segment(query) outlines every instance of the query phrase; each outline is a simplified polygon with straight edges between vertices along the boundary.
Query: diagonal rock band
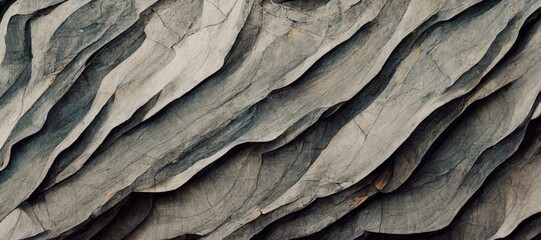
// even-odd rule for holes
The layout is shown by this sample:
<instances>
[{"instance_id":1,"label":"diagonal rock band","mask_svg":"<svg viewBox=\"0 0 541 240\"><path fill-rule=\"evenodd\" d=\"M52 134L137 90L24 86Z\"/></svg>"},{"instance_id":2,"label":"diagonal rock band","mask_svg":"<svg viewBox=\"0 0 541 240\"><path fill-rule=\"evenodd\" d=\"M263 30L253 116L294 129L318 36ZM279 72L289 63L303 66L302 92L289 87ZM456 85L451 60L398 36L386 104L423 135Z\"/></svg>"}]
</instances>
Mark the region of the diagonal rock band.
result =
<instances>
[{"instance_id":1,"label":"diagonal rock band","mask_svg":"<svg viewBox=\"0 0 541 240\"><path fill-rule=\"evenodd\" d=\"M0 239L422 239L541 239L541 0L163 0L0 0L0 171Z\"/></svg>"}]
</instances>

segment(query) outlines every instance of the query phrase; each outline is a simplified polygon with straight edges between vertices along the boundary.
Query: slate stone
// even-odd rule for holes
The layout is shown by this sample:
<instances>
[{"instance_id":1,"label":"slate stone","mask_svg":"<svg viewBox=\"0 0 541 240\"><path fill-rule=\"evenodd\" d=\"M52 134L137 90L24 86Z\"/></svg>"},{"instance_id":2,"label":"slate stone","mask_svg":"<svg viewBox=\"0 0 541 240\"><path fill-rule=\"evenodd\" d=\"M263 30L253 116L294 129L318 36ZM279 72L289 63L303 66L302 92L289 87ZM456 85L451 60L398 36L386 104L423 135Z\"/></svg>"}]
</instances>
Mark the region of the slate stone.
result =
<instances>
[{"instance_id":1,"label":"slate stone","mask_svg":"<svg viewBox=\"0 0 541 240\"><path fill-rule=\"evenodd\" d=\"M198 0L39 0L0 0L0 137L0 239L501 239L531 239L541 236L539 191L541 90L541 2L536 0Z\"/></svg>"}]
</instances>

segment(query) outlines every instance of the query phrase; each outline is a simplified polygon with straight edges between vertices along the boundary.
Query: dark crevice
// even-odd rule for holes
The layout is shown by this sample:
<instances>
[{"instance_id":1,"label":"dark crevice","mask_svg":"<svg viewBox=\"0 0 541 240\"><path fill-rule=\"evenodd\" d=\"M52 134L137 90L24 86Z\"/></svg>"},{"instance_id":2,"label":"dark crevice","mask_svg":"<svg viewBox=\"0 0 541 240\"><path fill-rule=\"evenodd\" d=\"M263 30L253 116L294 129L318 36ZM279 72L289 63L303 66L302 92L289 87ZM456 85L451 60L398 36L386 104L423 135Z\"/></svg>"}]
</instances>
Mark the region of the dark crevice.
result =
<instances>
[{"instance_id":1,"label":"dark crevice","mask_svg":"<svg viewBox=\"0 0 541 240\"><path fill-rule=\"evenodd\" d=\"M149 19L148 14L143 13L137 22L110 42L92 54L85 63L86 67L82 74L74 83L66 93L53 107L50 111L43 127L39 133L46 135L52 131L58 133L58 129L65 129L62 135L67 135L73 126L81 120L90 108L92 102L96 95L102 81L106 75L139 48L145 38L143 30ZM70 147L60 153L54 162L47 176L38 190L38 193L48 188L58 173L64 169L77 154L77 150L80 146L85 136L91 136L90 132L95 122L99 120L99 113L89 126ZM111 98L100 113L104 113L113 100ZM77 116L75 120L72 117Z\"/></svg>"},{"instance_id":2,"label":"dark crevice","mask_svg":"<svg viewBox=\"0 0 541 240\"><path fill-rule=\"evenodd\" d=\"M295 9L301 11L305 11L305 12L314 10L315 9L323 6L330 2L330 0L269 0L275 3L286 7Z\"/></svg>"},{"instance_id":3,"label":"dark crevice","mask_svg":"<svg viewBox=\"0 0 541 240\"><path fill-rule=\"evenodd\" d=\"M533 239L540 234L541 234L541 213L537 213L529 217L520 223L510 235L502 239L508 240L521 239L525 239L525 237L535 237L531 239Z\"/></svg>"},{"instance_id":4,"label":"dark crevice","mask_svg":"<svg viewBox=\"0 0 541 240\"><path fill-rule=\"evenodd\" d=\"M11 5L15 3L17 1L15 0L0 0L0 20L2 20L5 14Z\"/></svg>"}]
</instances>

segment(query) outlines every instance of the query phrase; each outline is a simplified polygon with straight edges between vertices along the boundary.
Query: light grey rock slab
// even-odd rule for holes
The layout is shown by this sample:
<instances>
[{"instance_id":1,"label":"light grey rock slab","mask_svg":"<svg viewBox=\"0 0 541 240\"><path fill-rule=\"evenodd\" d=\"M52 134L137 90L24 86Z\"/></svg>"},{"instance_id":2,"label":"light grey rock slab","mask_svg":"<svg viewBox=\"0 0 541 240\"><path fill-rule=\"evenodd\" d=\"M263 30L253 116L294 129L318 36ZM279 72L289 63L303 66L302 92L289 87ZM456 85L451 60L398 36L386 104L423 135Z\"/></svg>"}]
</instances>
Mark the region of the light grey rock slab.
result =
<instances>
[{"instance_id":1,"label":"light grey rock slab","mask_svg":"<svg viewBox=\"0 0 541 240\"><path fill-rule=\"evenodd\" d=\"M119 212L129 200L128 197L121 202L86 224L82 225L76 229L74 229L64 233L63 236L70 236L70 238L77 239L86 240L93 239L97 234L99 232L111 223L116 217Z\"/></svg>"},{"instance_id":2,"label":"light grey rock slab","mask_svg":"<svg viewBox=\"0 0 541 240\"><path fill-rule=\"evenodd\" d=\"M450 24L448 28L443 25L430 33L420 45L417 51L412 51L399 67L387 87L373 103L343 128L316 161L313 168L304 175L302 179L279 199L262 211L266 213L286 204L305 205L318 197L326 196L346 188L362 179L392 154L395 149L409 136L416 126L434 110L447 102L468 92L477 84L476 82L456 83L460 76L479 62L497 36L521 8L509 11L505 3L500 3L475 17L463 19L462 22ZM483 34L477 34L480 25L484 26L486 22L495 23L499 21L498 27L488 27ZM462 51L457 50L453 53L444 53L450 49L456 49L459 44ZM446 56L439 60L437 56ZM387 138L392 134L394 138ZM307 196L304 192L311 192Z\"/></svg>"},{"instance_id":3,"label":"light grey rock slab","mask_svg":"<svg viewBox=\"0 0 541 240\"><path fill-rule=\"evenodd\" d=\"M477 197L471 201L471 203L465 207L462 214L457 217L446 231L433 237L436 239L454 239L469 236L482 239L498 239L506 237L510 239L533 239L539 232L538 224L534 224L539 222L533 214L539 211L536 207L535 198L531 198L537 191L535 185L536 172L539 164L539 123L537 122L527 130L530 131L530 139L525 140L520 150L501 166L487 181L487 182L479 192ZM524 226L518 227L522 221L526 221ZM528 178L528 181L516 181L523 178ZM525 220L532 215L531 222ZM520 217L512 216L517 213ZM513 234L510 233L517 228Z\"/></svg>"},{"instance_id":4,"label":"light grey rock slab","mask_svg":"<svg viewBox=\"0 0 541 240\"><path fill-rule=\"evenodd\" d=\"M129 170L125 167L128 162L122 161L116 161L120 164L125 166L123 167L119 166L116 170L110 166L108 166L104 168L100 167L94 168L93 172L94 171L99 171L101 176L106 168L107 169L121 172L121 174L115 173L118 179L125 179L118 183L124 187L128 187L130 184L126 185L124 184L135 181L137 177L138 178L140 174L144 173L150 165L148 165L155 161L157 158L152 156L152 152L148 152L144 154L140 155L140 153L136 152L132 152L132 154L125 154L120 152L116 152L121 154L120 156L132 159L137 165L147 165L146 168L142 168L132 165L133 168ZM96 198L97 197L88 195L92 202L97 202L114 197L108 192L113 192L120 191L120 189L114 190L116 189L111 189L111 191L105 191L105 195L102 191L95 193L102 196L100 201L100 197ZM101 160L97 160L99 161L94 161L88 165L86 171L85 170L73 178L78 178L84 175L90 177L94 179L96 175L87 169ZM74 217L80 217L86 215L86 217L81 218L81 221L89 217L91 212L95 211L89 208L86 212L82 211L76 215L71 215ZM68 221L66 218L63 223L55 224L51 224L51 228L53 225L59 228L64 228L68 226ZM97 182L94 182L97 186L89 186L92 192L102 187L96 187L100 184L98 180ZM49 192L56 192L57 188L64 185L64 184L60 184L56 187L51 187ZM79 187L72 188L73 186L69 187L64 189L69 191L69 189L76 189L79 191L83 190ZM49 234L53 235L61 233L60 231L56 232L54 231L50 231ZM138 157L134 158L135 154L141 156L143 155L144 160L142 160ZM105 178L101 178L104 182L100 183L102 184L110 181ZM187 132L188 136L191 134L201 134L196 132ZM133 146L133 143L130 143L130 141L121 141L119 142L127 143ZM159 134L163 136L164 133L156 132L152 132L152 134ZM171 139L163 138L169 142L176 142ZM62 193L58 192L59 196L67 194L66 192ZM96 205L96 207L101 207L106 202L102 202L101 205ZM87 186L87 183L81 182L82 186ZM131 140L137 140L141 137L138 136ZM115 149L115 143L110 147ZM122 174L127 174L130 176L122 176ZM48 211L50 213L53 211L49 208ZM155 143L151 144L155 146L159 146ZM118 159L118 157L113 157L112 159ZM69 182L70 183L64 183L70 185L73 183ZM171 146L161 146L168 148ZM127 191L122 194L121 195L127 194ZM104 153L105 154L99 156L104 156L108 154ZM353 32L354 29L348 29ZM201 139L204 136L199 135ZM205 127L205 125L202 125L201 128ZM169 121L172 119L167 119L165 120ZM209 124L213 124L212 120ZM49 193L45 193L45 195L49 195ZM59 209L58 210L66 209L65 208ZM160 151L162 150L156 149L154 149ZM74 204L78 204L75 201ZM183 129L182 127L178 129ZM143 132L148 132L147 130ZM171 131L166 131L169 133ZM86 174L83 174L84 171ZM175 114L174 112L171 114ZM176 120L177 118L173 119ZM333 43L336 44L338 43ZM162 129L165 130L167 129ZM136 135L131 135L134 136ZM166 154L169 155L171 154ZM77 199L80 200L82 199ZM44 203L40 204L41 205ZM63 229L66 230L68 229Z\"/></svg>"},{"instance_id":5,"label":"light grey rock slab","mask_svg":"<svg viewBox=\"0 0 541 240\"><path fill-rule=\"evenodd\" d=\"M112 10L98 15L100 3L85 1L72 1L68 3L60 4L52 10L51 14L39 17L30 22L29 33L33 37L28 40L32 42L31 49L32 61L30 67L31 74L25 86L20 88L10 97L10 101L1 109L5 112L2 121L6 123L2 125L3 135L1 136L5 158L9 158L9 151L14 143L39 130L43 123L49 109L58 99L78 76L82 67L91 54L120 33L132 24L137 18L137 6L132 6L126 2L122 4L111 4L108 9ZM18 126L26 124L23 133L17 130ZM81 18L94 23L87 26L89 22L83 23L79 22ZM120 11L123 7L126 12L133 11L131 16ZM104 18L105 15L111 15L108 19ZM58 13L63 13L64 15L54 16ZM51 38L57 41L47 42ZM121 16L123 21L116 21ZM87 11L91 9L96 12Z\"/></svg>"},{"instance_id":6,"label":"light grey rock slab","mask_svg":"<svg viewBox=\"0 0 541 240\"><path fill-rule=\"evenodd\" d=\"M162 0L78 0L62 1L0 0L0 162L0 239L418 239L459 239L531 238L539 234L535 225L539 211L537 183L537 140L540 110L540 2L532 0L411 0L397 1L375 0Z\"/></svg>"},{"instance_id":7,"label":"light grey rock slab","mask_svg":"<svg viewBox=\"0 0 541 240\"><path fill-rule=\"evenodd\" d=\"M429 149L452 123L468 106L493 93L518 78L537 63L535 59L533 59L529 56L530 51L536 51L537 47L535 41L523 47L526 48L518 54L501 61L505 54L511 49L511 45L520 45L516 41L519 36L519 30L523 31L523 35L527 35L527 31L530 26L528 23L529 19L536 16L531 10L523 14L508 25L506 30L499 36L489 51L492 54L487 54L481 62L462 77L466 79L474 78L478 79L487 78L491 80L482 80L478 86L471 92L447 104L435 111L414 131L406 142L400 146L390 159L393 163L393 177L383 191L386 192L391 192L395 190L406 181ZM535 118L536 114L535 111L531 118ZM508 44L501 44L505 42Z\"/></svg>"},{"instance_id":8,"label":"light grey rock slab","mask_svg":"<svg viewBox=\"0 0 541 240\"><path fill-rule=\"evenodd\" d=\"M0 55L2 59L2 63L0 66L2 77L4 79L0 88L0 96L4 96L8 90L15 88L14 84L17 80L19 76L30 62L31 59L28 56L29 49L24 45L30 41L22 32L24 31L25 25L31 17L36 15L57 4L63 2L59 0L53 0L51 1L41 1L37 2L33 1L16 1L10 5L6 2L2 4L2 8L7 8L4 13L0 22L1 35L6 37L6 41L2 41L0 44Z\"/></svg>"},{"instance_id":9,"label":"light grey rock slab","mask_svg":"<svg viewBox=\"0 0 541 240\"><path fill-rule=\"evenodd\" d=\"M37 152L41 154L58 154L49 171L47 177L44 181L43 188L48 188L54 184L59 173L68 167L76 155L80 154L82 148L86 147L86 142L91 141L91 132L95 131L95 126L100 124L101 118L96 119L77 139L72 145L61 151L55 147L64 142L78 122L84 118L98 92L99 86L103 79L106 75L134 52L144 41L144 28L148 22L152 12L147 10L136 23L125 32L103 48L100 52L91 59L91 63L83 72L80 77L68 91L51 110L49 114L50 115L41 131L37 133L34 137L40 137L45 139L38 144L34 144ZM20 151L23 152L33 152L30 150ZM17 154L12 157L17 159ZM38 142L36 139L31 142ZM109 105L112 103L110 98ZM105 110L109 109L105 106Z\"/></svg>"},{"instance_id":10,"label":"light grey rock slab","mask_svg":"<svg viewBox=\"0 0 541 240\"><path fill-rule=\"evenodd\" d=\"M258 111L256 115L260 116L260 120L256 123L263 126L263 130L250 125L250 131L229 146L234 146L240 142L249 142L263 140L261 135L270 136L269 131L275 131L279 129L284 129L308 112L312 112L322 107L334 106L349 99L371 80L371 76L375 75L394 46L417 25L405 26L404 23L415 24L422 24L430 15L415 15L409 11L408 16L414 20L406 18L397 27L398 19L392 24L386 20L384 12L378 18L385 19L385 26L382 26L382 31L389 31L395 27L404 28L404 31L394 35L390 32L384 32L389 35L387 38L376 33L370 35L367 40L361 33L356 39L344 46L339 46L346 49L357 42L359 50L349 49L349 58L344 58L342 53L330 53L329 58L325 58L325 62L330 61L332 65L316 65L311 68L314 69L300 78L294 86L286 88L267 97L268 101L264 101L256 106ZM177 187L188 179L181 171L177 175L156 187L151 191L162 191ZM385 7L388 15L393 8L406 7L403 3L396 3L396 6ZM224 153L222 151L217 154L201 161L211 161ZM176 165L172 165L163 169L168 172L167 168L173 168L169 171L179 171L184 169L174 169ZM366 51L376 53L379 47L380 55L365 54ZM363 76L360 81L351 77L356 75ZM287 118L281 118L285 113L294 115ZM366 67L344 67L349 66L360 65ZM334 97L337 92L341 93L339 98ZM409 9L415 9L417 5L412 5ZM375 60L379 60L378 64L371 64ZM229 137L220 136L221 140ZM224 147L225 151L231 147ZM438 7L436 3L432 8ZM323 93L322 89L327 89ZM163 173L167 176L171 174Z\"/></svg>"},{"instance_id":11,"label":"light grey rock slab","mask_svg":"<svg viewBox=\"0 0 541 240\"><path fill-rule=\"evenodd\" d=\"M235 146L248 142L270 141L280 135L294 123L307 115L317 111L322 111L331 106L309 99L303 99L311 105L303 109L298 107L294 102L304 98L304 96L280 96L267 98L251 106L239 102L239 96L227 101L225 106L229 108L227 114L234 113L233 109L238 109L238 105L242 106L242 114L237 117L238 122L245 122L242 134L236 133L228 133L237 135L230 136L220 133L216 137L220 142L229 141L218 145L220 151L215 150L206 156L184 156L184 160L190 167L185 167L181 165L171 165L164 168L156 177L158 185L140 191L168 191L179 187L188 179L207 165L211 163ZM318 49L305 48L301 54L305 56L298 60L298 56L287 56L297 67L291 69L291 66L275 66L275 68L287 70L283 75L275 75L279 80L275 82L263 82L262 89L256 88L257 83L248 82L237 96L248 94L247 98L256 97L255 101L260 101L261 97L271 93L266 88L278 89L290 83L308 69L318 59L332 47L352 36L354 32L376 16L382 5L382 1L373 1L356 4L349 9L344 9L340 12L336 12L335 6L329 2L326 6L330 18L326 20L317 18L309 20L303 25L300 20L295 20L285 36L281 35L276 41L281 42L281 38L286 38L286 42L290 41L299 46L304 43L295 40L306 34L304 28L315 28L307 33L314 34L314 46L319 46ZM346 16L358 20L349 22L347 26L335 26L330 24ZM323 22L330 22L327 29L316 28ZM283 118L282 112L294 113L295 115ZM321 94L306 93L306 96L312 98ZM268 59L264 58L258 62L259 66L263 65ZM256 71L254 79L264 72ZM264 5L264 7L273 7L280 11L280 7ZM274 50L277 46L273 44L269 48ZM258 118L254 119L255 114Z\"/></svg>"},{"instance_id":12,"label":"light grey rock slab","mask_svg":"<svg viewBox=\"0 0 541 240\"><path fill-rule=\"evenodd\" d=\"M57 31L44 29L43 31L50 32L52 38L60 39L53 44L43 47L50 50L40 50L43 54L34 53L33 61L48 61L46 60L39 60L38 55L46 59L62 59L62 61L68 61L64 67L53 75L60 81L49 84L37 79L43 87L48 89L37 101L33 107L28 106L25 113L19 114L19 121L13 125L12 131L2 132L6 134L11 133L7 143L2 146L2 153L4 157L10 158L13 144L39 131L45 123L48 112L79 76L87 60L98 50L133 24L138 19L137 5L126 4L125 12L119 11L114 11L114 5L109 13L105 12L101 15L91 11L79 11L84 13L78 17L85 17L92 21L97 21L96 26L102 25L104 28L86 29L84 23L77 22L75 15L67 16L63 25ZM41 145L30 145L30 151L16 151L17 154L30 154L30 156L20 156L22 160L12 163L2 176L3 180L0 187L6 195L0 208L0 216L5 216L15 207L28 197L41 182L55 158L43 155L37 156L32 154L43 154ZM86 31L95 38L82 42L78 45L64 46L61 42L73 40L68 34L75 32L82 38L81 30ZM75 14L69 9L79 7L99 11L94 3L87 5L79 3L81 5L67 5L64 10L60 4L53 11L62 11L66 13ZM31 101L32 97L27 97L26 90L38 92L40 87L32 87L33 81L31 76L27 84L17 96L24 97L24 101ZM63 49L64 53L57 55L49 54L56 51L55 49ZM50 135L46 134L44 139L37 139L46 142L51 142ZM86 47L82 53L76 54L72 51L78 52L82 47ZM37 78L46 76L40 73L33 75ZM59 133L56 128L49 132L55 134ZM1 109L13 109L8 104ZM7 114L7 118L12 118L17 114ZM14 105L19 101L9 101ZM58 146L50 145L44 149ZM10 124L1 125L10 128ZM37 24L46 24L38 22L31 22ZM121 16L123 21L117 21ZM68 55L72 58L67 58L63 55ZM55 67L52 60L51 67ZM111 18L105 18L109 14ZM102 22L93 19L101 19ZM54 124L62 124L60 121ZM117 7L121 8L120 2ZM46 17L43 21L48 21ZM51 23L51 27L56 26Z\"/></svg>"},{"instance_id":13,"label":"light grey rock slab","mask_svg":"<svg viewBox=\"0 0 541 240\"><path fill-rule=\"evenodd\" d=\"M526 101L516 94L522 88L529 88L537 81L524 79L513 83L509 88L486 100L486 105L479 105L464 117L449 136L442 142L438 148L407 182L395 191L369 204L355 213L351 223L360 233L365 231L401 234L435 231L443 228L448 225L462 207L481 185L491 171L510 156L516 149L520 143L525 130L515 130L521 125L528 121L531 114L535 98ZM502 118L500 127L491 130L481 126L497 116ZM500 112L506 110L510 112L504 113Z\"/></svg>"},{"instance_id":14,"label":"light grey rock slab","mask_svg":"<svg viewBox=\"0 0 541 240\"><path fill-rule=\"evenodd\" d=\"M182 113L181 115L183 115ZM351 30L350 29L350 31L351 31Z\"/></svg>"},{"instance_id":15,"label":"light grey rock slab","mask_svg":"<svg viewBox=\"0 0 541 240\"><path fill-rule=\"evenodd\" d=\"M285 135L272 142L240 149L234 154L226 155L219 166L213 167L205 173L209 178L195 179L193 183L176 190L162 198L156 199L154 208L151 214L139 228L131 234L130 238L143 239L154 236L169 238L176 236L189 234L204 235L209 234L209 238L213 238L223 236L255 218L260 214L259 210L274 195L278 195L294 182L308 167L311 159L325 146L325 141L332 137L329 122L305 133L289 143L283 138L289 138L288 134L298 135L294 127ZM170 217L164 218L162 214L166 214ZM203 198L209 201L199 201ZM208 217L212 215L212 222Z\"/></svg>"},{"instance_id":16,"label":"light grey rock slab","mask_svg":"<svg viewBox=\"0 0 541 240\"><path fill-rule=\"evenodd\" d=\"M128 59L106 76L86 116L74 129L66 139L73 141L92 121L111 97L115 100L108 109L110 113L103 116L100 124L94 128L94 134L83 152L67 166L65 170L58 175L57 182L62 180L79 170L86 161L104 140L113 128L127 120L142 106L153 97L164 89L174 89L175 93L181 95L188 91L217 70L223 63L223 59L228 52L234 41L250 10L251 2L239 1L235 2L227 1L235 4L222 4L225 9L218 9L209 1L182 1L172 4L168 4L167 8L154 10L154 15L150 20L145 29L145 42ZM182 87L177 89L166 86L180 80L186 82ZM151 70L138 67L150 60L155 66L149 66ZM227 38L211 38L212 36L229 34ZM199 58L187 60L188 56L196 56ZM219 18L222 10L226 14ZM168 19L167 24L162 18ZM164 58L164 54L169 56Z\"/></svg>"},{"instance_id":17,"label":"light grey rock slab","mask_svg":"<svg viewBox=\"0 0 541 240\"><path fill-rule=\"evenodd\" d=\"M383 165L377 170L362 181L347 189L329 197L325 198L319 199L300 211L291 213L273 223L265 228L262 232L255 236L256 239L262 236L266 239L300 238L315 234L336 221L348 213L362 204L368 201L385 187L391 177L392 172L389 165Z\"/></svg>"},{"instance_id":18,"label":"light grey rock slab","mask_svg":"<svg viewBox=\"0 0 541 240\"><path fill-rule=\"evenodd\" d=\"M25 204L23 204L18 208L10 213L7 217L3 218L0 224L0 236L2 236L2 239L20 239L33 237L41 233L45 230L39 223L39 221L32 210L32 208ZM27 227L23 230L20 230L18 226L23 226Z\"/></svg>"}]
</instances>

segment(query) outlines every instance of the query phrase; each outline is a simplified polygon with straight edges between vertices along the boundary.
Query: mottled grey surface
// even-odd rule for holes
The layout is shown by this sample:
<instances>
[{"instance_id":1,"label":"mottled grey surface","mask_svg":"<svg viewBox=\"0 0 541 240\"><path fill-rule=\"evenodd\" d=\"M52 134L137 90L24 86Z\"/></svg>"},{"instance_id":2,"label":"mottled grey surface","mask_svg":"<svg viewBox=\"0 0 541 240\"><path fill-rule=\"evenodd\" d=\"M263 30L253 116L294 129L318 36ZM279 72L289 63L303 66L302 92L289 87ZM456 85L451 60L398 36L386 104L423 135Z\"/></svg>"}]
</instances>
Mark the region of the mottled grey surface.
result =
<instances>
[{"instance_id":1,"label":"mottled grey surface","mask_svg":"<svg viewBox=\"0 0 541 240\"><path fill-rule=\"evenodd\" d=\"M0 102L0 239L426 239L530 239L541 237L541 0L95 0L0 0Z\"/></svg>"}]
</instances>

